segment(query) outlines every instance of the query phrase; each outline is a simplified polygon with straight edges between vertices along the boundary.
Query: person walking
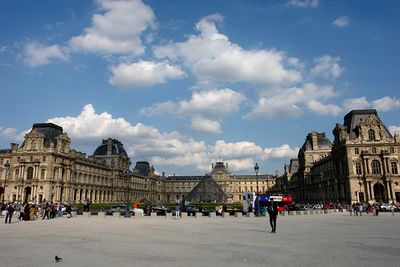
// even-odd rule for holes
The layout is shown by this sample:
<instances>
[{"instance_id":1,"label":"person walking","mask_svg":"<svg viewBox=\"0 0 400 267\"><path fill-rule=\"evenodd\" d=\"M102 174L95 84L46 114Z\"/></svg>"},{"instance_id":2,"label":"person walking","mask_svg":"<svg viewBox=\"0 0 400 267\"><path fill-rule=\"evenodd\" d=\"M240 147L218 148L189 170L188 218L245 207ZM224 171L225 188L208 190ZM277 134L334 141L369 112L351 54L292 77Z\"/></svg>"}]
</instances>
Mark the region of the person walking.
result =
<instances>
[{"instance_id":1,"label":"person walking","mask_svg":"<svg viewBox=\"0 0 400 267\"><path fill-rule=\"evenodd\" d=\"M394 204L391 204L391 212L393 217L395 214L395 212L396 208Z\"/></svg>"},{"instance_id":2,"label":"person walking","mask_svg":"<svg viewBox=\"0 0 400 267\"><path fill-rule=\"evenodd\" d=\"M11 223L12 216L15 210L14 211L14 207L12 203L9 203L6 209L7 213L6 211L5 223L7 224L7 220L10 225Z\"/></svg>"},{"instance_id":3,"label":"person walking","mask_svg":"<svg viewBox=\"0 0 400 267\"><path fill-rule=\"evenodd\" d=\"M176 203L176 207L175 218L178 219L179 219L180 215L180 206L178 202Z\"/></svg>"},{"instance_id":4,"label":"person walking","mask_svg":"<svg viewBox=\"0 0 400 267\"><path fill-rule=\"evenodd\" d=\"M268 208L268 212L270 221L270 225L272 229L271 232L272 233L276 233L276 223L278 212L277 203L273 200L271 200Z\"/></svg>"}]
</instances>

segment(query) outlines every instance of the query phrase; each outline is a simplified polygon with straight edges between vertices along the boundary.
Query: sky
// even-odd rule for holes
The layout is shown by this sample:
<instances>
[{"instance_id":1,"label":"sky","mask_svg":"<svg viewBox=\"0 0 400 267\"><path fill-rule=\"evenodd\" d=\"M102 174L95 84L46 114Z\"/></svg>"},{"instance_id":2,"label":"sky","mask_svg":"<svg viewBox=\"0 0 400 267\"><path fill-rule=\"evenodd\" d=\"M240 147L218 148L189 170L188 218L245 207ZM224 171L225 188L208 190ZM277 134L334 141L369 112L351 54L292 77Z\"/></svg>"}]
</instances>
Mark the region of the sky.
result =
<instances>
[{"instance_id":1,"label":"sky","mask_svg":"<svg viewBox=\"0 0 400 267\"><path fill-rule=\"evenodd\" d=\"M343 123L343 116L353 109L377 109L380 117L392 133L399 131L400 86L400 33L399 1L297 0L271 1L242 0L196 1L163 0L40 1L4 0L0 4L0 148L9 148L11 142L22 144L24 135L31 130L33 123L50 122L60 125L72 140L72 148L91 155L102 140L111 137L121 140L133 163L147 159L158 173L164 172L168 175L201 175L209 172L213 162L220 160L229 163L229 171L234 174L253 174L256 161L262 174L282 173L284 164L295 157L310 131L325 132L328 138L333 141L332 131L336 123Z\"/></svg>"}]
</instances>

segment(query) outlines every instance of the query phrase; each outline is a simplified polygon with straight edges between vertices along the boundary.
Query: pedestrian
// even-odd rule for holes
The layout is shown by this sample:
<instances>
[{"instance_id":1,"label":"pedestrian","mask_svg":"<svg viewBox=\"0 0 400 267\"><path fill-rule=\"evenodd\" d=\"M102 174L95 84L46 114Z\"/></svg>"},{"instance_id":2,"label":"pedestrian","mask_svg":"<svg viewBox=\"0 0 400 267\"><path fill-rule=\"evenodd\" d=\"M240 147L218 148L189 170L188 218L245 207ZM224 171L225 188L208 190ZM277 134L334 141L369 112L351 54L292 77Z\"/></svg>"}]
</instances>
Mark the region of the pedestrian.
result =
<instances>
[{"instance_id":1,"label":"pedestrian","mask_svg":"<svg viewBox=\"0 0 400 267\"><path fill-rule=\"evenodd\" d=\"M9 203L6 209L7 213L6 212L5 222L7 225L7 220L10 225L11 223L12 216L15 210L14 211L14 207L12 203Z\"/></svg>"},{"instance_id":2,"label":"pedestrian","mask_svg":"<svg viewBox=\"0 0 400 267\"><path fill-rule=\"evenodd\" d=\"M363 206L361 202L358 207L358 209L360 216L362 216L363 208Z\"/></svg>"},{"instance_id":3,"label":"pedestrian","mask_svg":"<svg viewBox=\"0 0 400 267\"><path fill-rule=\"evenodd\" d=\"M395 214L395 210L396 208L394 204L391 205L391 211L393 217Z\"/></svg>"},{"instance_id":4,"label":"pedestrian","mask_svg":"<svg viewBox=\"0 0 400 267\"><path fill-rule=\"evenodd\" d=\"M180 207L179 202L176 203L176 207L175 218L178 219L179 219L180 215Z\"/></svg>"},{"instance_id":5,"label":"pedestrian","mask_svg":"<svg viewBox=\"0 0 400 267\"><path fill-rule=\"evenodd\" d=\"M375 205L375 212L376 216L378 216L380 207L378 206L380 205Z\"/></svg>"},{"instance_id":6,"label":"pedestrian","mask_svg":"<svg viewBox=\"0 0 400 267\"><path fill-rule=\"evenodd\" d=\"M278 212L277 203L273 200L271 200L268 208L268 212L270 221L270 225L272 229L271 232L272 233L276 233L276 223Z\"/></svg>"},{"instance_id":7,"label":"pedestrian","mask_svg":"<svg viewBox=\"0 0 400 267\"><path fill-rule=\"evenodd\" d=\"M44 208L44 214L42 218L42 221L46 216L48 220L49 218L49 214L50 210L51 210L48 202L46 202Z\"/></svg>"}]
</instances>

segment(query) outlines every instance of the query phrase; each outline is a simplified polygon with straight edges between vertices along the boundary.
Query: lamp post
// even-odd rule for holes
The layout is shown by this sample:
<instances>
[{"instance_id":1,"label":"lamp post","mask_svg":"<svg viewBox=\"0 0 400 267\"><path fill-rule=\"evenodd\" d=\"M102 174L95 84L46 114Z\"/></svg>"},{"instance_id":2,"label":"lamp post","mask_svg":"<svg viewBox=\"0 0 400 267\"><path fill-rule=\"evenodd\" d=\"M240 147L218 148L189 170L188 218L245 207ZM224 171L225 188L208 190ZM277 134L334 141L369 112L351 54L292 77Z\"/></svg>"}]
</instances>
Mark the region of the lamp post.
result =
<instances>
[{"instance_id":1,"label":"lamp post","mask_svg":"<svg viewBox=\"0 0 400 267\"><path fill-rule=\"evenodd\" d=\"M8 174L9 176L10 163L7 161L4 165L4 166L6 169L4 184L4 191L2 199L3 204L4 203L6 191L6 185Z\"/></svg>"},{"instance_id":2,"label":"lamp post","mask_svg":"<svg viewBox=\"0 0 400 267\"><path fill-rule=\"evenodd\" d=\"M254 167L254 168L256 175L256 185L257 195L256 193L257 197L257 209L256 213L258 217L260 214L259 199L259 194L258 183L258 179L259 167L257 163L256 163Z\"/></svg>"},{"instance_id":3,"label":"lamp post","mask_svg":"<svg viewBox=\"0 0 400 267\"><path fill-rule=\"evenodd\" d=\"M129 184L130 180L129 176L126 176L126 203L125 218L127 218L131 217L130 211L129 196Z\"/></svg>"}]
</instances>

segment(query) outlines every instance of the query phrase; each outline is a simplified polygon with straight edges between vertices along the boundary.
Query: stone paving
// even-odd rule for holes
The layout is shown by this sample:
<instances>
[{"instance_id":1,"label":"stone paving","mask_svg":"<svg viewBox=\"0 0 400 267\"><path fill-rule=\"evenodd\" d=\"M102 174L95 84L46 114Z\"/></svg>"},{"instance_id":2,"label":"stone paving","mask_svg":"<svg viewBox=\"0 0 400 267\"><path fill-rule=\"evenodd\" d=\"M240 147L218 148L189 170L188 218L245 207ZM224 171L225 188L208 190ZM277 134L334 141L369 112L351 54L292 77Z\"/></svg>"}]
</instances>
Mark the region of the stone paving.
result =
<instances>
[{"instance_id":1,"label":"stone paving","mask_svg":"<svg viewBox=\"0 0 400 267\"><path fill-rule=\"evenodd\" d=\"M1 237L0 246L0 266L157 266L375 266L400 266L400 212L393 216L389 213L382 213L377 217L366 215L361 217L349 216L347 212L315 215L283 216L278 218L277 234L271 234L267 218L228 217L198 218L189 217L178 220L171 218L139 218L91 217L63 218L25 222L15 222L7 225L2 221L0 228ZM64 259L57 264L54 259L55 254Z\"/></svg>"}]
</instances>

